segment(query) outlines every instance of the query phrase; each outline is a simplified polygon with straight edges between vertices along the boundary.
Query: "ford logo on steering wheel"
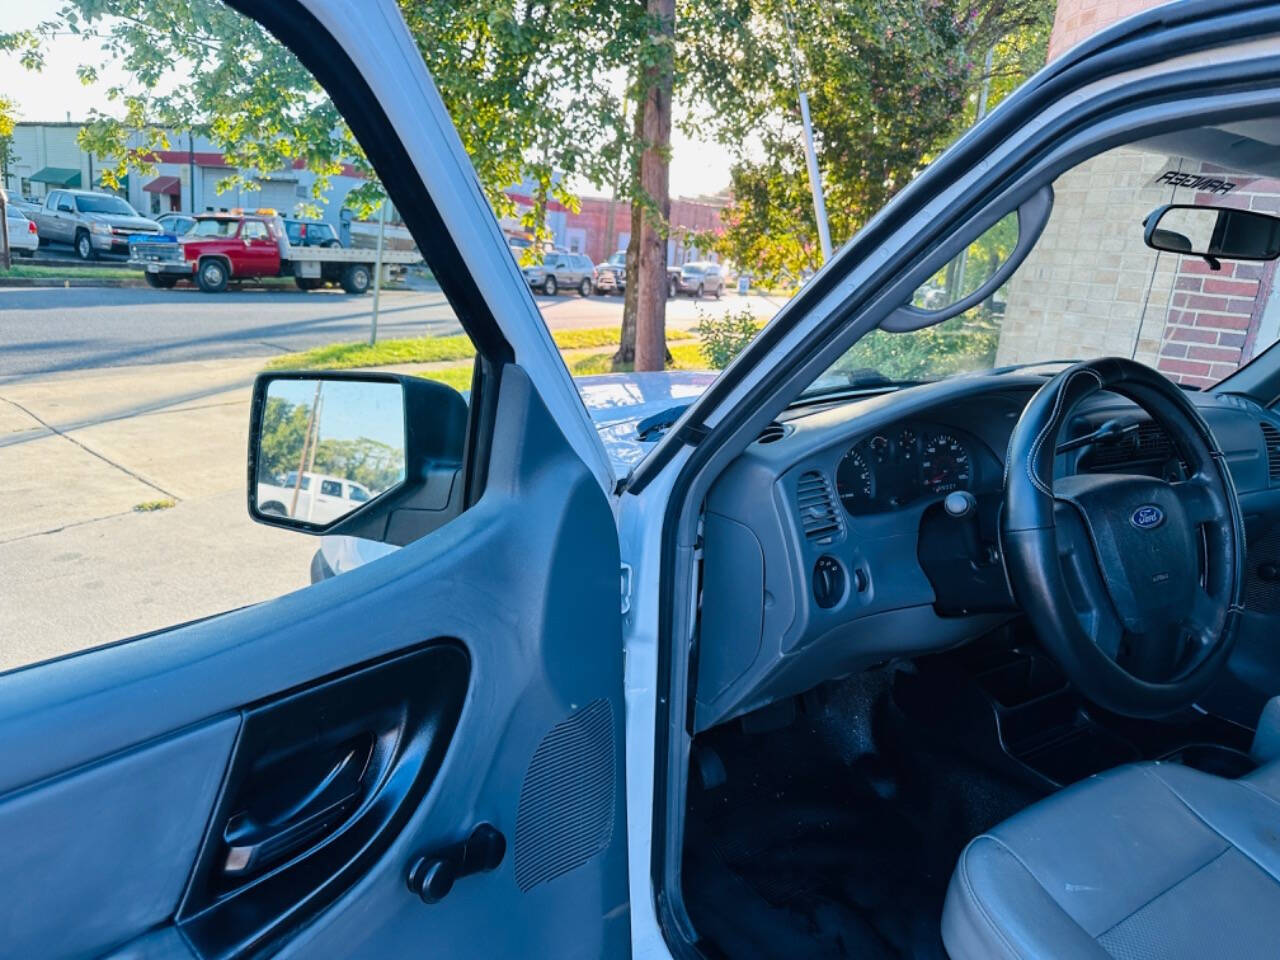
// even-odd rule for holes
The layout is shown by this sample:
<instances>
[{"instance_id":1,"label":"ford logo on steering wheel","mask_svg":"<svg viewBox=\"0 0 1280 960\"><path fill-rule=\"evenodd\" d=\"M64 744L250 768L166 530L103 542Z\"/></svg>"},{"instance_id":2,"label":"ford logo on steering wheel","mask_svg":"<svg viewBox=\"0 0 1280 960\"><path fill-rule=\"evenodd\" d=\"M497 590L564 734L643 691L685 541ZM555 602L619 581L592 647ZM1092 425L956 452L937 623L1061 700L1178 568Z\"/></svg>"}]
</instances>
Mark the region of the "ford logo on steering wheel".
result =
<instances>
[{"instance_id":1,"label":"ford logo on steering wheel","mask_svg":"<svg viewBox=\"0 0 1280 960\"><path fill-rule=\"evenodd\" d=\"M1159 526L1165 520L1165 513L1160 507L1150 504L1146 504L1135 509L1130 518L1132 525L1140 529L1152 529Z\"/></svg>"}]
</instances>

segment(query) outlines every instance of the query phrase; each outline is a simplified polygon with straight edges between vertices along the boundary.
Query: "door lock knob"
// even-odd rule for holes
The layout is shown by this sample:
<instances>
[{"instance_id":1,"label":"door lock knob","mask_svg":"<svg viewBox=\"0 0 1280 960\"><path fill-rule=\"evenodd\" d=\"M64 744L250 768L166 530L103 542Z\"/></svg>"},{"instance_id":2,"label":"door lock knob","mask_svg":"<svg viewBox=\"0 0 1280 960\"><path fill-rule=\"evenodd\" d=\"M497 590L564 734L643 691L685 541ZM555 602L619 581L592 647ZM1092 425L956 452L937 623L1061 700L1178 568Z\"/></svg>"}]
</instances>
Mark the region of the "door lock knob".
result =
<instances>
[{"instance_id":1,"label":"door lock knob","mask_svg":"<svg viewBox=\"0 0 1280 960\"><path fill-rule=\"evenodd\" d=\"M437 852L419 857L412 864L407 879L409 888L426 904L437 904L451 891L456 881L471 874L492 871L500 865L505 855L506 843L504 835L489 823L481 823L474 828L468 837Z\"/></svg>"}]
</instances>

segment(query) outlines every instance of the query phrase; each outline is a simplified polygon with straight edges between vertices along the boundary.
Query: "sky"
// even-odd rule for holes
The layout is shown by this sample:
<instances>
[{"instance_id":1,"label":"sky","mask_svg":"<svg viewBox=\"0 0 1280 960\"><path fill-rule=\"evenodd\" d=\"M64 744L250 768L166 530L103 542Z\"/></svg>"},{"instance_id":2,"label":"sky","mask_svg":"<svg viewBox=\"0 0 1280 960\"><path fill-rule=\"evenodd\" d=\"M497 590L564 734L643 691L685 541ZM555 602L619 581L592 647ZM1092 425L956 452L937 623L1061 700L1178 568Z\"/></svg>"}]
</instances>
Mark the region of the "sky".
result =
<instances>
[{"instance_id":1,"label":"sky","mask_svg":"<svg viewBox=\"0 0 1280 960\"><path fill-rule=\"evenodd\" d=\"M19 105L18 118L27 121L78 121L87 118L90 107L107 108L105 89L124 80L124 72L103 60L98 43L69 35L56 37L46 51L46 67L41 73L33 74L23 68L15 55L0 53L0 93L12 97ZM729 185L729 156L722 146L683 136L677 129L672 132L671 192L675 196L692 197L717 193ZM21 5L6 3L0 15L0 33L29 28L44 20L51 19L61 4L61 0L23 0ZM76 68L85 63L98 65L101 80L97 85L85 87L76 75Z\"/></svg>"}]
</instances>

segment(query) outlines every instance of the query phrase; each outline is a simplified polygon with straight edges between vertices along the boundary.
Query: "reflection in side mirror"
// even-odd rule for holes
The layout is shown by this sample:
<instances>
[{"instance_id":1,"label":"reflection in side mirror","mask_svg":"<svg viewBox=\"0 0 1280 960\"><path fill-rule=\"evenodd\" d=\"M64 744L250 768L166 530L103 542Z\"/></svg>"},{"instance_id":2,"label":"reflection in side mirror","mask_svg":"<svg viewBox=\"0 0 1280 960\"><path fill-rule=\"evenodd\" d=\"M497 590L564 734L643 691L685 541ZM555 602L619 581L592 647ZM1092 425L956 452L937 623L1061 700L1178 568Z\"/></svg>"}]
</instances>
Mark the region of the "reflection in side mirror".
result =
<instances>
[{"instance_id":1,"label":"reflection in side mirror","mask_svg":"<svg viewBox=\"0 0 1280 960\"><path fill-rule=\"evenodd\" d=\"M1156 250L1203 257L1217 270L1219 259L1240 260L1271 260L1280 256L1280 219L1266 214L1229 208L1194 205L1167 205L1156 209L1146 218L1144 239L1147 245Z\"/></svg>"},{"instance_id":2,"label":"reflection in side mirror","mask_svg":"<svg viewBox=\"0 0 1280 960\"><path fill-rule=\"evenodd\" d=\"M326 528L403 483L405 476L405 413L403 388L399 383L362 380L278 379L267 382L257 436L255 501L258 514Z\"/></svg>"},{"instance_id":3,"label":"reflection in side mirror","mask_svg":"<svg viewBox=\"0 0 1280 960\"><path fill-rule=\"evenodd\" d=\"M248 503L251 517L258 522L315 534L340 534L399 545L408 544L460 514L465 494L461 474L468 413L465 398L449 386L416 377L374 373L261 373L255 383L250 417Z\"/></svg>"}]
</instances>

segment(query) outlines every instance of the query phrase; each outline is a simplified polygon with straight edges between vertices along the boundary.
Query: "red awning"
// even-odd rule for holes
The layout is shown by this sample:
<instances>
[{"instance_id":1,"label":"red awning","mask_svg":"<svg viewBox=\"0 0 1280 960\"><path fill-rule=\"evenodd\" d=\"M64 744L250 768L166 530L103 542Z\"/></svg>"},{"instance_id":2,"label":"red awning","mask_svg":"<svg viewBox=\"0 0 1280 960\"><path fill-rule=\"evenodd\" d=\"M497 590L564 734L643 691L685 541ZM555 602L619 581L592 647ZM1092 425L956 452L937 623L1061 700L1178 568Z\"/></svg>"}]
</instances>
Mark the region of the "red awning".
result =
<instances>
[{"instance_id":1,"label":"red awning","mask_svg":"<svg viewBox=\"0 0 1280 960\"><path fill-rule=\"evenodd\" d=\"M175 176L159 176L143 186L143 190L151 193L173 196L180 196L180 179Z\"/></svg>"}]
</instances>

